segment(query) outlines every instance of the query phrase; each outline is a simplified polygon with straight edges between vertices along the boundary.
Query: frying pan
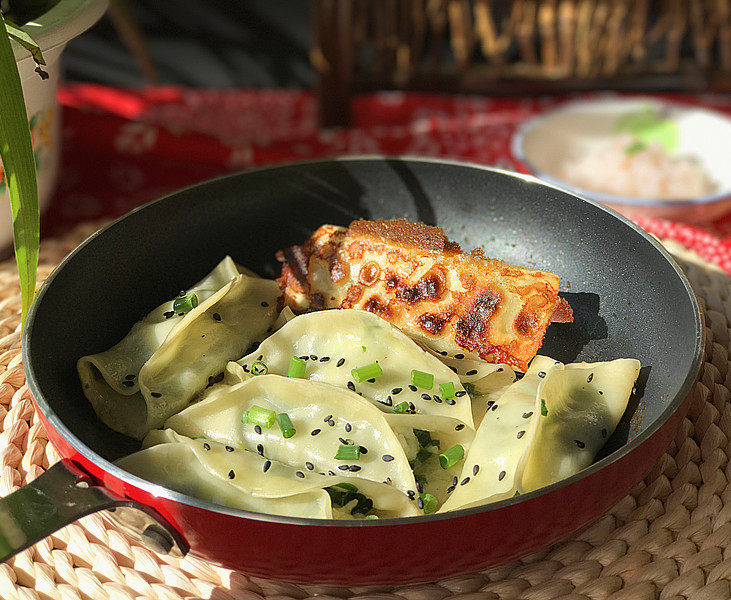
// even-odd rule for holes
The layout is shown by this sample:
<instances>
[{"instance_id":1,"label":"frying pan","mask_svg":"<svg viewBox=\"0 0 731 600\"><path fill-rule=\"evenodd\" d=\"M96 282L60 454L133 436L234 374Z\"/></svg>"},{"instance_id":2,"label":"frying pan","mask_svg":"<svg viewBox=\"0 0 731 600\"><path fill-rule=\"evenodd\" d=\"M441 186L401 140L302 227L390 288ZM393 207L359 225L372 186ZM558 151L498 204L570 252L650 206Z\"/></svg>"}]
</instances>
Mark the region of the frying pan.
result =
<instances>
[{"instance_id":1,"label":"frying pan","mask_svg":"<svg viewBox=\"0 0 731 600\"><path fill-rule=\"evenodd\" d=\"M367 157L286 165L232 175L179 191L127 214L87 240L59 265L43 285L31 310L23 335L23 360L30 389L49 438L64 460L23 488L0 501L0 556L5 558L85 514L107 508L109 517L156 550L180 555L187 552L247 574L295 582L357 585L398 584L439 579L500 564L559 540L595 519L625 495L649 470L672 439L689 405L688 393L699 371L703 343L701 315L690 285L662 247L636 226L608 209L527 177L473 165L433 160ZM448 236L466 248L482 245L489 256L558 273L575 315L575 323L551 325L541 352L564 362L632 357L641 360L643 371L622 422L595 463L577 475L537 491L492 504L444 514L375 521L328 521L265 515L213 505L141 480L112 464L114 460L139 448L139 443L108 429L97 419L81 391L75 368L78 357L108 349L143 315L203 275L226 254L268 278L279 275L274 251L303 241L322 223L348 224L354 218L398 217L443 226Z\"/></svg>"}]
</instances>

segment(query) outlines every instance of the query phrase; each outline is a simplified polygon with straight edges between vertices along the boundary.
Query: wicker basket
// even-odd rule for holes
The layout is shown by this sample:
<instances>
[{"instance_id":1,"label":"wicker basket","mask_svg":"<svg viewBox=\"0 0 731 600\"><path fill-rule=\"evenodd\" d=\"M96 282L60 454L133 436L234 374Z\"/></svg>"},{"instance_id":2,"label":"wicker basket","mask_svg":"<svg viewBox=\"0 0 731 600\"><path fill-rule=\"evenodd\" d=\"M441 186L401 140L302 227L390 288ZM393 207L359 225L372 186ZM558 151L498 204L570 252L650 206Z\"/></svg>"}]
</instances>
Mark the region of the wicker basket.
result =
<instances>
[{"instance_id":1,"label":"wicker basket","mask_svg":"<svg viewBox=\"0 0 731 600\"><path fill-rule=\"evenodd\" d=\"M512 94L562 92L594 89L643 90L731 91L731 0L314 0L315 42L310 58L318 75L322 125L346 125L349 120L349 103L352 92L374 89L413 89L437 91Z\"/></svg>"}]
</instances>

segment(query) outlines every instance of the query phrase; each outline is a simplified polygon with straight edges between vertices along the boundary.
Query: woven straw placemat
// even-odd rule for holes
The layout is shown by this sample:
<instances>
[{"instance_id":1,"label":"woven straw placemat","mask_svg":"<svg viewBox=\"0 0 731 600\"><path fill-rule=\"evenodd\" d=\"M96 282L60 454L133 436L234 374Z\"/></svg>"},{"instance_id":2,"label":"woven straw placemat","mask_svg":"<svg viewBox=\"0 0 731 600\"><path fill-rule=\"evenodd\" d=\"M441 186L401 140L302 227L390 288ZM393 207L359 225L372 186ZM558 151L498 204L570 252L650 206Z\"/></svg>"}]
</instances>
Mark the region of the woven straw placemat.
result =
<instances>
[{"instance_id":1,"label":"woven straw placemat","mask_svg":"<svg viewBox=\"0 0 731 600\"><path fill-rule=\"evenodd\" d=\"M40 599L187 599L302 600L316 595L322 600L354 599L361 600L673 600L728 600L731 596L731 486L728 481L728 458L731 421L729 354L731 311L731 280L724 272L669 241L666 245L684 269L705 309L707 345L701 380L694 386L692 407L676 438L648 476L610 511L584 530L549 548L500 567L431 584L361 589L296 585L244 576L191 557L179 560L157 555L124 535L97 514L78 520L0 566L0 596L3 600ZM58 460L34 412L21 364L19 287L13 262L0 263L0 497L20 487ZM73 247L98 228L98 223L81 226L62 239L44 241L41 250L41 280Z\"/></svg>"}]
</instances>

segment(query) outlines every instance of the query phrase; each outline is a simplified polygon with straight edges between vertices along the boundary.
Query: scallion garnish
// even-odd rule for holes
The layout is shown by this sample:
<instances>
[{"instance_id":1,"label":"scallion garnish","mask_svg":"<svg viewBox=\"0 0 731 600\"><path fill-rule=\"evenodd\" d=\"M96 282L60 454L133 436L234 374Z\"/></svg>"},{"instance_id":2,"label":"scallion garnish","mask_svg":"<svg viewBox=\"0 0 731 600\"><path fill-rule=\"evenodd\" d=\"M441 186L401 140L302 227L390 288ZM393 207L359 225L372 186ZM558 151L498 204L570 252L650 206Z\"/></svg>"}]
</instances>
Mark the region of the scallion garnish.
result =
<instances>
[{"instance_id":1,"label":"scallion garnish","mask_svg":"<svg viewBox=\"0 0 731 600\"><path fill-rule=\"evenodd\" d=\"M545 401L544 399L541 399L541 415L543 416L547 416L548 414L548 410L546 406Z\"/></svg>"},{"instance_id":2,"label":"scallion garnish","mask_svg":"<svg viewBox=\"0 0 731 600\"><path fill-rule=\"evenodd\" d=\"M432 495L428 493L424 493L420 495L423 502L423 510L425 514L430 514L436 511L438 503L437 499Z\"/></svg>"},{"instance_id":3,"label":"scallion garnish","mask_svg":"<svg viewBox=\"0 0 731 600\"><path fill-rule=\"evenodd\" d=\"M351 370L352 377L357 383L361 383L370 379L382 376L383 375L383 371L380 365L376 362L357 368Z\"/></svg>"},{"instance_id":4,"label":"scallion garnish","mask_svg":"<svg viewBox=\"0 0 731 600\"><path fill-rule=\"evenodd\" d=\"M411 384L419 388L428 390L432 389L434 381L434 375L430 373L423 372L418 370L411 370Z\"/></svg>"},{"instance_id":5,"label":"scallion garnish","mask_svg":"<svg viewBox=\"0 0 731 600\"><path fill-rule=\"evenodd\" d=\"M267 428L271 428L275 421L276 415L274 411L263 408L253 404L247 413L247 417L246 419L247 423L252 423Z\"/></svg>"},{"instance_id":6,"label":"scallion garnish","mask_svg":"<svg viewBox=\"0 0 731 600\"><path fill-rule=\"evenodd\" d=\"M404 414L402 413L406 413L409 409L409 403L405 401L404 401L397 404L392 408L394 408L394 412Z\"/></svg>"},{"instance_id":7,"label":"scallion garnish","mask_svg":"<svg viewBox=\"0 0 731 600\"><path fill-rule=\"evenodd\" d=\"M341 444L334 458L338 460L360 460L360 446L358 445Z\"/></svg>"},{"instance_id":8,"label":"scallion garnish","mask_svg":"<svg viewBox=\"0 0 731 600\"><path fill-rule=\"evenodd\" d=\"M280 413L276 415L276 420L282 432L284 438L290 438L295 435L296 431L294 427L290 418L287 413Z\"/></svg>"},{"instance_id":9,"label":"scallion garnish","mask_svg":"<svg viewBox=\"0 0 731 600\"><path fill-rule=\"evenodd\" d=\"M197 295L193 293L182 297L176 298L173 302L173 311L176 313L186 313L198 306L198 300Z\"/></svg>"},{"instance_id":10,"label":"scallion garnish","mask_svg":"<svg viewBox=\"0 0 731 600\"><path fill-rule=\"evenodd\" d=\"M254 361L251 366L251 373L254 375L266 375L268 372L268 367L264 362L260 361Z\"/></svg>"},{"instance_id":11,"label":"scallion garnish","mask_svg":"<svg viewBox=\"0 0 731 600\"><path fill-rule=\"evenodd\" d=\"M306 362L302 359L298 357L294 356L290 358L290 364L287 376L291 378L304 378L305 374L306 366Z\"/></svg>"},{"instance_id":12,"label":"scallion garnish","mask_svg":"<svg viewBox=\"0 0 731 600\"><path fill-rule=\"evenodd\" d=\"M439 383L440 394L443 400L449 399L455 397L456 393L455 384L452 382Z\"/></svg>"},{"instance_id":13,"label":"scallion garnish","mask_svg":"<svg viewBox=\"0 0 731 600\"><path fill-rule=\"evenodd\" d=\"M444 469L448 469L464 458L464 449L460 444L456 444L439 455L440 466Z\"/></svg>"},{"instance_id":14,"label":"scallion garnish","mask_svg":"<svg viewBox=\"0 0 731 600\"><path fill-rule=\"evenodd\" d=\"M380 518L376 515L372 514L371 515L367 515L363 518L366 520L376 520Z\"/></svg>"}]
</instances>

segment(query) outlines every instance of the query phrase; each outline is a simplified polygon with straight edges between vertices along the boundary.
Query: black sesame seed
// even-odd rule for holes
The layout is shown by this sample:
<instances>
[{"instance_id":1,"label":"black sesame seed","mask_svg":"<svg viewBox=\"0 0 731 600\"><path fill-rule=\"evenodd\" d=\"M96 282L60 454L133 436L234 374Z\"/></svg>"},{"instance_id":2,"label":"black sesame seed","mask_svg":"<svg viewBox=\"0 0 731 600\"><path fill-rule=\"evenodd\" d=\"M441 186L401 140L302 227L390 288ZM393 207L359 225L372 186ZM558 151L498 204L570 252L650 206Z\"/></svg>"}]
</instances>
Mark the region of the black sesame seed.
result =
<instances>
[{"instance_id":1,"label":"black sesame seed","mask_svg":"<svg viewBox=\"0 0 731 600\"><path fill-rule=\"evenodd\" d=\"M459 360L464 359L464 354L460 353L454 355L454 358Z\"/></svg>"},{"instance_id":2,"label":"black sesame seed","mask_svg":"<svg viewBox=\"0 0 731 600\"><path fill-rule=\"evenodd\" d=\"M600 390L598 393L601 395L603 395L603 391Z\"/></svg>"},{"instance_id":3,"label":"black sesame seed","mask_svg":"<svg viewBox=\"0 0 731 600\"><path fill-rule=\"evenodd\" d=\"M411 383L408 387L412 392L416 392L417 391L417 387L415 385L411 385Z\"/></svg>"},{"instance_id":4,"label":"black sesame seed","mask_svg":"<svg viewBox=\"0 0 731 600\"><path fill-rule=\"evenodd\" d=\"M385 462L390 462L394 460L394 458L392 455L388 454L384 454L381 459Z\"/></svg>"},{"instance_id":5,"label":"black sesame seed","mask_svg":"<svg viewBox=\"0 0 731 600\"><path fill-rule=\"evenodd\" d=\"M397 388L393 388L391 392L393 395L397 395L397 394L401 393L402 389L401 387L395 387Z\"/></svg>"},{"instance_id":6,"label":"black sesame seed","mask_svg":"<svg viewBox=\"0 0 731 600\"><path fill-rule=\"evenodd\" d=\"M411 402L409 402L409 408L412 412L416 410L415 405Z\"/></svg>"},{"instance_id":7,"label":"black sesame seed","mask_svg":"<svg viewBox=\"0 0 731 600\"><path fill-rule=\"evenodd\" d=\"M498 406L498 404L494 404L491 409L493 411L497 410Z\"/></svg>"},{"instance_id":8,"label":"black sesame seed","mask_svg":"<svg viewBox=\"0 0 731 600\"><path fill-rule=\"evenodd\" d=\"M465 477L460 483L462 486L466 484L470 481L470 477L468 476L469 477Z\"/></svg>"},{"instance_id":9,"label":"black sesame seed","mask_svg":"<svg viewBox=\"0 0 731 600\"><path fill-rule=\"evenodd\" d=\"M235 477L235 472L232 470L230 470L228 474L229 479L234 479Z\"/></svg>"},{"instance_id":10,"label":"black sesame seed","mask_svg":"<svg viewBox=\"0 0 731 600\"><path fill-rule=\"evenodd\" d=\"M326 416L323 421L324 422L326 423L332 419L333 415L331 414L330 414Z\"/></svg>"},{"instance_id":11,"label":"black sesame seed","mask_svg":"<svg viewBox=\"0 0 731 600\"><path fill-rule=\"evenodd\" d=\"M458 482L459 481L457 476L454 476L453 478L452 485L454 485L456 486Z\"/></svg>"},{"instance_id":12,"label":"black sesame seed","mask_svg":"<svg viewBox=\"0 0 731 600\"><path fill-rule=\"evenodd\" d=\"M422 498L419 498L417 502L417 505L419 509L423 509L424 507L424 503Z\"/></svg>"},{"instance_id":13,"label":"black sesame seed","mask_svg":"<svg viewBox=\"0 0 731 600\"><path fill-rule=\"evenodd\" d=\"M296 471L296 476L300 478L304 478L305 476L305 474L301 471Z\"/></svg>"},{"instance_id":14,"label":"black sesame seed","mask_svg":"<svg viewBox=\"0 0 731 600\"><path fill-rule=\"evenodd\" d=\"M257 425L255 425L254 429L255 433L261 435L262 433L262 431L261 426Z\"/></svg>"},{"instance_id":15,"label":"black sesame seed","mask_svg":"<svg viewBox=\"0 0 731 600\"><path fill-rule=\"evenodd\" d=\"M479 465L474 465L473 470L473 476L476 476L478 473L480 468Z\"/></svg>"},{"instance_id":16,"label":"black sesame seed","mask_svg":"<svg viewBox=\"0 0 731 600\"><path fill-rule=\"evenodd\" d=\"M607 436L607 429L605 428L604 427L601 431L602 438L606 438Z\"/></svg>"},{"instance_id":17,"label":"black sesame seed","mask_svg":"<svg viewBox=\"0 0 731 600\"><path fill-rule=\"evenodd\" d=\"M504 369L501 367L500 367L496 369L496 372L502 372Z\"/></svg>"},{"instance_id":18,"label":"black sesame seed","mask_svg":"<svg viewBox=\"0 0 731 600\"><path fill-rule=\"evenodd\" d=\"M456 486L452 485L448 487L446 491L448 494L454 491L455 487Z\"/></svg>"},{"instance_id":19,"label":"black sesame seed","mask_svg":"<svg viewBox=\"0 0 731 600\"><path fill-rule=\"evenodd\" d=\"M577 447L582 449L585 448L585 444L583 441L576 439L575 438L574 442L577 446Z\"/></svg>"},{"instance_id":20,"label":"black sesame seed","mask_svg":"<svg viewBox=\"0 0 731 600\"><path fill-rule=\"evenodd\" d=\"M324 356L319 359L320 362L326 362L330 361L330 357L328 356Z\"/></svg>"},{"instance_id":21,"label":"black sesame seed","mask_svg":"<svg viewBox=\"0 0 731 600\"><path fill-rule=\"evenodd\" d=\"M444 401L449 405L455 405L456 403L456 402L453 398L444 399L446 400Z\"/></svg>"},{"instance_id":22,"label":"black sesame seed","mask_svg":"<svg viewBox=\"0 0 731 600\"><path fill-rule=\"evenodd\" d=\"M505 478L506 474L506 471L501 471L498 476L498 480L501 481Z\"/></svg>"},{"instance_id":23,"label":"black sesame seed","mask_svg":"<svg viewBox=\"0 0 731 600\"><path fill-rule=\"evenodd\" d=\"M309 355L303 355L299 357L301 360L305 360L305 361L309 360Z\"/></svg>"},{"instance_id":24,"label":"black sesame seed","mask_svg":"<svg viewBox=\"0 0 731 600\"><path fill-rule=\"evenodd\" d=\"M357 472L361 470L361 466L357 465L350 465L349 467L349 471L353 472Z\"/></svg>"},{"instance_id":25,"label":"black sesame seed","mask_svg":"<svg viewBox=\"0 0 731 600\"><path fill-rule=\"evenodd\" d=\"M261 304L262 307L269 307L269 303L265 301L262 301Z\"/></svg>"},{"instance_id":26,"label":"black sesame seed","mask_svg":"<svg viewBox=\"0 0 731 600\"><path fill-rule=\"evenodd\" d=\"M167 311L163 313L163 316L167 319L168 319L175 315L174 311L170 310L172 311Z\"/></svg>"},{"instance_id":27,"label":"black sesame seed","mask_svg":"<svg viewBox=\"0 0 731 600\"><path fill-rule=\"evenodd\" d=\"M341 367L345 362L345 358L341 358L341 360L340 358L336 364L336 367Z\"/></svg>"},{"instance_id":28,"label":"black sesame seed","mask_svg":"<svg viewBox=\"0 0 731 600\"><path fill-rule=\"evenodd\" d=\"M455 397L462 397L466 395L467 393L466 391L462 390L455 392Z\"/></svg>"},{"instance_id":29,"label":"black sesame seed","mask_svg":"<svg viewBox=\"0 0 731 600\"><path fill-rule=\"evenodd\" d=\"M208 443L204 443L203 446L204 450L209 451L210 449L210 445Z\"/></svg>"},{"instance_id":30,"label":"black sesame seed","mask_svg":"<svg viewBox=\"0 0 731 600\"><path fill-rule=\"evenodd\" d=\"M526 419L530 418L533 414L532 410L531 412L523 413L522 418Z\"/></svg>"},{"instance_id":31,"label":"black sesame seed","mask_svg":"<svg viewBox=\"0 0 731 600\"><path fill-rule=\"evenodd\" d=\"M312 430L310 435L313 436L314 436L318 435L321 431L321 429L316 429Z\"/></svg>"},{"instance_id":32,"label":"black sesame seed","mask_svg":"<svg viewBox=\"0 0 731 600\"><path fill-rule=\"evenodd\" d=\"M525 432L526 431L522 430L517 433L517 439L520 439L524 436Z\"/></svg>"},{"instance_id":33,"label":"black sesame seed","mask_svg":"<svg viewBox=\"0 0 731 600\"><path fill-rule=\"evenodd\" d=\"M417 492L422 493L423 491L423 486L421 482L419 481L416 482Z\"/></svg>"},{"instance_id":34,"label":"black sesame seed","mask_svg":"<svg viewBox=\"0 0 731 600\"><path fill-rule=\"evenodd\" d=\"M128 380L124 380L121 382L123 386L127 387L131 387L134 386L134 382Z\"/></svg>"},{"instance_id":35,"label":"black sesame seed","mask_svg":"<svg viewBox=\"0 0 731 600\"><path fill-rule=\"evenodd\" d=\"M414 491L412 490L407 490L407 496L413 501L416 495Z\"/></svg>"},{"instance_id":36,"label":"black sesame seed","mask_svg":"<svg viewBox=\"0 0 731 600\"><path fill-rule=\"evenodd\" d=\"M228 452L234 452L234 448L230 446L226 445L228 446L225 446L225 450Z\"/></svg>"},{"instance_id":37,"label":"black sesame seed","mask_svg":"<svg viewBox=\"0 0 731 600\"><path fill-rule=\"evenodd\" d=\"M162 394L157 392L151 392L151 394L150 395L155 398L159 398L162 397Z\"/></svg>"},{"instance_id":38,"label":"black sesame seed","mask_svg":"<svg viewBox=\"0 0 731 600\"><path fill-rule=\"evenodd\" d=\"M221 321L221 317L220 314L216 312L212 314L212 317L215 321L219 322Z\"/></svg>"},{"instance_id":39,"label":"black sesame seed","mask_svg":"<svg viewBox=\"0 0 731 600\"><path fill-rule=\"evenodd\" d=\"M272 464L270 460L266 460L266 461L263 466L263 472L267 472L271 465Z\"/></svg>"},{"instance_id":40,"label":"black sesame seed","mask_svg":"<svg viewBox=\"0 0 731 600\"><path fill-rule=\"evenodd\" d=\"M433 399L436 403L442 403L442 399L437 395L435 395L434 394Z\"/></svg>"},{"instance_id":41,"label":"black sesame seed","mask_svg":"<svg viewBox=\"0 0 731 600\"><path fill-rule=\"evenodd\" d=\"M367 448L361 445L360 448L360 453L363 454L367 454L368 452Z\"/></svg>"},{"instance_id":42,"label":"black sesame seed","mask_svg":"<svg viewBox=\"0 0 731 600\"><path fill-rule=\"evenodd\" d=\"M334 419L333 421L332 419L328 421L328 425L332 427L336 425L335 424Z\"/></svg>"},{"instance_id":43,"label":"black sesame seed","mask_svg":"<svg viewBox=\"0 0 731 600\"><path fill-rule=\"evenodd\" d=\"M458 370L454 367L453 366L449 366L450 369L456 374L458 374Z\"/></svg>"},{"instance_id":44,"label":"black sesame seed","mask_svg":"<svg viewBox=\"0 0 731 600\"><path fill-rule=\"evenodd\" d=\"M318 358L316 355L312 354L311 356L310 354L310 359L317 362Z\"/></svg>"},{"instance_id":45,"label":"black sesame seed","mask_svg":"<svg viewBox=\"0 0 731 600\"><path fill-rule=\"evenodd\" d=\"M339 437L338 440L339 440L341 444L350 445L352 445L353 441L345 438Z\"/></svg>"},{"instance_id":46,"label":"black sesame seed","mask_svg":"<svg viewBox=\"0 0 731 600\"><path fill-rule=\"evenodd\" d=\"M129 374L125 376L125 379L130 380L136 379L134 374Z\"/></svg>"},{"instance_id":47,"label":"black sesame seed","mask_svg":"<svg viewBox=\"0 0 731 600\"><path fill-rule=\"evenodd\" d=\"M375 383L375 378L371 378L366 381L369 383Z\"/></svg>"},{"instance_id":48,"label":"black sesame seed","mask_svg":"<svg viewBox=\"0 0 731 600\"><path fill-rule=\"evenodd\" d=\"M351 424L350 423L346 423L344 428L346 432L351 432L352 428Z\"/></svg>"},{"instance_id":49,"label":"black sesame seed","mask_svg":"<svg viewBox=\"0 0 731 600\"><path fill-rule=\"evenodd\" d=\"M593 379L594 374L592 373L591 372L587 378L587 383L590 383Z\"/></svg>"},{"instance_id":50,"label":"black sesame seed","mask_svg":"<svg viewBox=\"0 0 731 600\"><path fill-rule=\"evenodd\" d=\"M258 444L257 447L257 452L261 455L263 456L264 450L263 446L262 444Z\"/></svg>"},{"instance_id":51,"label":"black sesame seed","mask_svg":"<svg viewBox=\"0 0 731 600\"><path fill-rule=\"evenodd\" d=\"M448 356L448 352L444 351L437 351L437 353L443 356Z\"/></svg>"},{"instance_id":52,"label":"black sesame seed","mask_svg":"<svg viewBox=\"0 0 731 600\"><path fill-rule=\"evenodd\" d=\"M393 402L391 396L389 396L385 399L387 400L377 399L378 402L387 406L392 406Z\"/></svg>"},{"instance_id":53,"label":"black sesame seed","mask_svg":"<svg viewBox=\"0 0 731 600\"><path fill-rule=\"evenodd\" d=\"M493 400L489 400L487 403L487 408L489 408L494 405L495 401Z\"/></svg>"},{"instance_id":54,"label":"black sesame seed","mask_svg":"<svg viewBox=\"0 0 731 600\"><path fill-rule=\"evenodd\" d=\"M348 389L352 391L354 391L356 390L355 385L352 381L348 381L347 384Z\"/></svg>"},{"instance_id":55,"label":"black sesame seed","mask_svg":"<svg viewBox=\"0 0 731 600\"><path fill-rule=\"evenodd\" d=\"M541 378L545 378L547 372L541 371L538 373L538 377Z\"/></svg>"},{"instance_id":56,"label":"black sesame seed","mask_svg":"<svg viewBox=\"0 0 731 600\"><path fill-rule=\"evenodd\" d=\"M349 465L339 465L338 468L340 470L347 471L349 469Z\"/></svg>"},{"instance_id":57,"label":"black sesame seed","mask_svg":"<svg viewBox=\"0 0 731 600\"><path fill-rule=\"evenodd\" d=\"M249 372L249 367L245 364L244 363L243 368L244 372Z\"/></svg>"},{"instance_id":58,"label":"black sesame seed","mask_svg":"<svg viewBox=\"0 0 731 600\"><path fill-rule=\"evenodd\" d=\"M313 463L312 463L308 461L308 462L305 463L305 467L309 470L311 471L314 470L314 466Z\"/></svg>"},{"instance_id":59,"label":"black sesame seed","mask_svg":"<svg viewBox=\"0 0 731 600\"><path fill-rule=\"evenodd\" d=\"M422 399L427 400L431 400L431 396L429 394L423 393L421 396Z\"/></svg>"},{"instance_id":60,"label":"black sesame seed","mask_svg":"<svg viewBox=\"0 0 731 600\"><path fill-rule=\"evenodd\" d=\"M458 424L455 428L456 431L460 431L465 428L465 425L463 424Z\"/></svg>"},{"instance_id":61,"label":"black sesame seed","mask_svg":"<svg viewBox=\"0 0 731 600\"><path fill-rule=\"evenodd\" d=\"M257 358L257 360L261 361L262 359L263 361L263 354L260 354Z\"/></svg>"},{"instance_id":62,"label":"black sesame seed","mask_svg":"<svg viewBox=\"0 0 731 600\"><path fill-rule=\"evenodd\" d=\"M330 476L334 476L336 475L331 469L329 472L328 470L328 475Z\"/></svg>"},{"instance_id":63,"label":"black sesame seed","mask_svg":"<svg viewBox=\"0 0 731 600\"><path fill-rule=\"evenodd\" d=\"M475 375L479 372L475 369L473 369L471 370L466 372L466 375L469 376Z\"/></svg>"}]
</instances>

